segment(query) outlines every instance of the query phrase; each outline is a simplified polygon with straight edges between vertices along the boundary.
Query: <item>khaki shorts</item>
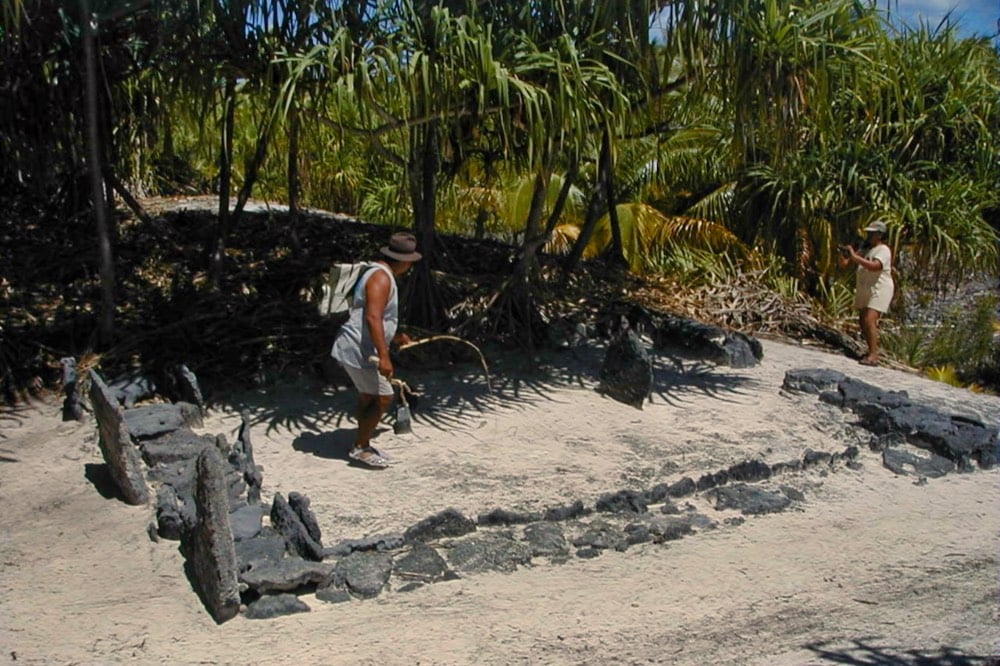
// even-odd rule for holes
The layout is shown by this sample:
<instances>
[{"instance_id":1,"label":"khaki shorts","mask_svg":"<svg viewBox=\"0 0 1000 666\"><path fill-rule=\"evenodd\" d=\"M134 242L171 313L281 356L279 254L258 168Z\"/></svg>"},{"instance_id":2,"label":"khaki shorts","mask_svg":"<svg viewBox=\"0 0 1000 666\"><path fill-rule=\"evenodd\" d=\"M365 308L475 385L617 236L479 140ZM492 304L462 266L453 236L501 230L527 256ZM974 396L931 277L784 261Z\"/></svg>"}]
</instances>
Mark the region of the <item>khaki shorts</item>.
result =
<instances>
[{"instance_id":1,"label":"khaki shorts","mask_svg":"<svg viewBox=\"0 0 1000 666\"><path fill-rule=\"evenodd\" d=\"M393 395L393 389L391 383L383 376L378 372L377 368L356 368L342 364L342 367L349 376L359 393L370 395L389 396Z\"/></svg>"}]
</instances>

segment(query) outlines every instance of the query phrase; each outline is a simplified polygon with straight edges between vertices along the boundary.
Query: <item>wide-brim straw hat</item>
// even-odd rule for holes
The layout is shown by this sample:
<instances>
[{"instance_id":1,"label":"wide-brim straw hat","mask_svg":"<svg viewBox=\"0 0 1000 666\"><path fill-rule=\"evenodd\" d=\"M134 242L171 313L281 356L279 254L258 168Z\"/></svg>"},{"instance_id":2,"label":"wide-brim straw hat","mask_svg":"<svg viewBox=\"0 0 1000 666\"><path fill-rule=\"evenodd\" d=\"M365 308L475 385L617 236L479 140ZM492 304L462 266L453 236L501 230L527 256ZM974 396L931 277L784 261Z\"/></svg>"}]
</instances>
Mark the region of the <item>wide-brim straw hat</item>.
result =
<instances>
[{"instance_id":1,"label":"wide-brim straw hat","mask_svg":"<svg viewBox=\"0 0 1000 666\"><path fill-rule=\"evenodd\" d=\"M398 261L409 262L415 262L420 260L422 256L416 249L417 242L416 238L412 233L406 232L398 232L391 235L388 245L380 248L381 254Z\"/></svg>"}]
</instances>

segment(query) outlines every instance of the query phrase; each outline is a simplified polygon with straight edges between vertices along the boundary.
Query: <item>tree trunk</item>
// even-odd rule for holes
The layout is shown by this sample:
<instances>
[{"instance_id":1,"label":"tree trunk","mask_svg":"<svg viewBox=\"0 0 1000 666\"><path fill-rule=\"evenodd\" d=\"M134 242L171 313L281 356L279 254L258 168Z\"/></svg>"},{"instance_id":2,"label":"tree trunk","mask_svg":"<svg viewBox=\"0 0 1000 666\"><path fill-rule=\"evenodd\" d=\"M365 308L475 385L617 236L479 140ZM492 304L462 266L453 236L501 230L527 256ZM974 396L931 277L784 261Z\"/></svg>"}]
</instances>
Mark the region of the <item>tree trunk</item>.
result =
<instances>
[{"instance_id":1,"label":"tree trunk","mask_svg":"<svg viewBox=\"0 0 1000 666\"><path fill-rule=\"evenodd\" d=\"M225 85L224 100L225 108L223 121L219 160L220 168L218 224L215 246L211 254L211 266L212 282L215 287L219 287L222 279L224 259L230 220L229 203L230 199L233 149L233 139L236 101L235 80L227 77Z\"/></svg>"},{"instance_id":2,"label":"tree trunk","mask_svg":"<svg viewBox=\"0 0 1000 666\"><path fill-rule=\"evenodd\" d=\"M142 206L110 169L110 167L105 166L105 179L112 189L118 193L126 204L140 220L146 223L151 223L151 218Z\"/></svg>"},{"instance_id":3,"label":"tree trunk","mask_svg":"<svg viewBox=\"0 0 1000 666\"><path fill-rule=\"evenodd\" d=\"M301 185L299 166L299 150L300 118L298 104L293 101L289 110L289 139L287 173L290 242L295 255L301 254L301 244L298 234L298 226L300 209L299 204L300 189Z\"/></svg>"},{"instance_id":4,"label":"tree trunk","mask_svg":"<svg viewBox=\"0 0 1000 666\"><path fill-rule=\"evenodd\" d=\"M606 179L605 173L610 165L610 135L606 129L602 139L602 146L598 163L598 171L595 189L590 201L584 223L579 236L565 262L563 270L564 278L568 277L577 267L590 240L601 216L606 209L606 203L605 198L606 188L602 186Z\"/></svg>"},{"instance_id":5,"label":"tree trunk","mask_svg":"<svg viewBox=\"0 0 1000 666\"><path fill-rule=\"evenodd\" d=\"M102 297L99 320L100 343L104 346L110 345L114 334L114 313L115 307L114 284L114 267L110 225L107 213L102 168L98 107L97 57L94 41L96 28L88 0L81 0L80 4L85 71L86 99L85 105L91 197L95 216L99 250L101 293Z\"/></svg>"},{"instance_id":6,"label":"tree trunk","mask_svg":"<svg viewBox=\"0 0 1000 666\"><path fill-rule=\"evenodd\" d=\"M574 157L564 177L562 187L544 228L532 241L526 238L522 248L521 263L531 262L544 245L549 242L561 216L570 192L578 177L578 160ZM545 190L547 191L547 184Z\"/></svg>"},{"instance_id":7,"label":"tree trunk","mask_svg":"<svg viewBox=\"0 0 1000 666\"><path fill-rule=\"evenodd\" d=\"M273 125L273 116L270 111L276 105L278 90L272 86L272 91L266 107L267 111L258 128L255 150L250 162L246 165L244 181L240 189L235 207L230 221L238 219L250 197L261 168L267 156L267 150Z\"/></svg>"},{"instance_id":8,"label":"tree trunk","mask_svg":"<svg viewBox=\"0 0 1000 666\"><path fill-rule=\"evenodd\" d=\"M626 267L627 263L625 258L621 228L617 208L617 200L615 187L613 155L609 149L609 161L604 173L605 178L604 185L611 232L611 242L607 252L607 256L613 266ZM610 134L606 129L606 137Z\"/></svg>"},{"instance_id":9,"label":"tree trunk","mask_svg":"<svg viewBox=\"0 0 1000 666\"><path fill-rule=\"evenodd\" d=\"M534 266L538 248L544 245L545 239L541 226L541 219L551 177L551 169L547 167L539 171L536 175L532 197L525 226L525 233L517 269L517 273L526 281L530 281L532 270Z\"/></svg>"},{"instance_id":10,"label":"tree trunk","mask_svg":"<svg viewBox=\"0 0 1000 666\"><path fill-rule=\"evenodd\" d=\"M439 264L435 223L436 209L436 183L440 163L439 144L439 127L437 123L430 123L423 128L415 130L411 142L413 153L410 158L409 180L414 216L414 230L423 260L415 265L407 293L407 302L404 306L408 312L407 320L412 324L431 330L438 330L446 321L444 306L437 291L432 270Z\"/></svg>"}]
</instances>

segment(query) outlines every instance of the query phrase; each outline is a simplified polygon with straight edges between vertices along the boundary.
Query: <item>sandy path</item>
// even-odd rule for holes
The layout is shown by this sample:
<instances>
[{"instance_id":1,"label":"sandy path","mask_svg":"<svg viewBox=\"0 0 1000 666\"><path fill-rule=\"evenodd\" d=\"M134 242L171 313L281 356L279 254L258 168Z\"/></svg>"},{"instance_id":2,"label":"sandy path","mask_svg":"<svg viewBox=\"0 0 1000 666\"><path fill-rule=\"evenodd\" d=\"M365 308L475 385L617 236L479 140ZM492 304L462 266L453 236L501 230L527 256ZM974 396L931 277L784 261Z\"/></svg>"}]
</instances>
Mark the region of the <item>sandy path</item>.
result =
<instances>
[{"instance_id":1,"label":"sandy path","mask_svg":"<svg viewBox=\"0 0 1000 666\"><path fill-rule=\"evenodd\" d=\"M217 627L192 593L175 543L148 540L149 509L102 497L91 480L101 461L92 424L61 423L55 404L39 404L16 419L0 420L0 659L20 663L541 663L804 664L817 663L907 663L948 654L969 663L998 652L998 553L1000 549L999 472L954 474L919 485L882 467L878 455L862 447L860 470L810 471L781 478L807 495L797 509L725 525L737 512L713 510L701 497L690 500L720 526L665 545L646 544L556 566L543 560L511 574L480 574L403 593L392 590L373 600L331 605L303 596L313 612L258 622L240 617ZM501 397L480 412L468 400L483 400L473 372L456 380L441 374L416 376L432 399L411 435L382 434L378 442L400 463L387 472L368 473L347 465L343 453L353 425L338 413L350 405L350 395L302 383L239 396L212 411L203 430L233 438L240 408L251 409L256 460L263 466L265 493L300 491L310 498L327 542L399 530L449 505L472 516L495 507L535 510L624 488L646 488L757 457L771 463L801 456L805 448L837 452L866 436L849 425L852 418L807 396L784 396L778 391L786 369L826 366L946 408L1000 423L1000 399L958 390L895 370L862 368L848 359L793 345L765 341L765 361L756 369L689 374L640 411L599 396L592 389L594 355L556 361L549 374L576 381L549 382L519 375L497 376Z\"/></svg>"}]
</instances>

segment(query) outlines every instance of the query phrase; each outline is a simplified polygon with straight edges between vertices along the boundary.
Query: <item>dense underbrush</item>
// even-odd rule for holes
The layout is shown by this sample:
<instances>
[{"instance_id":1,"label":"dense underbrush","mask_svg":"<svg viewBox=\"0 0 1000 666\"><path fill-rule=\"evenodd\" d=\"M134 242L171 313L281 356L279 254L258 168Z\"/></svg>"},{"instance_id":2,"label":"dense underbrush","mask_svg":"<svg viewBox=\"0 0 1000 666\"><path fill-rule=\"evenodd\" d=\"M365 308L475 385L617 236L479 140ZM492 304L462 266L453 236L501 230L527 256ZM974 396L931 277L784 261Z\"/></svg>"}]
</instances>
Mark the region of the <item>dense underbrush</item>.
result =
<instances>
[{"instance_id":1,"label":"dense underbrush","mask_svg":"<svg viewBox=\"0 0 1000 666\"><path fill-rule=\"evenodd\" d=\"M265 209L243 214L229 241L224 278L216 289L209 280L208 255L215 215L203 205L187 209L158 211L147 224L119 211L114 245L117 307L113 343L98 346L96 308L100 301L97 244L91 221L84 217L59 220L42 212L8 207L0 222L0 387L4 402L11 403L59 387L61 357L74 357L83 369L99 366L108 377L138 368L154 376L184 362L209 386L262 385L286 376L319 372L338 323L319 316L310 296L332 262L360 260L375 256L389 230L342 216L317 213L299 215L293 226L286 212ZM813 340L852 355L860 350L852 319L802 294L770 265L727 265L714 273L696 265L685 271L682 258L661 276L639 278L594 262L565 279L557 257L543 256L535 301L543 324L590 322L609 302L628 300L754 334ZM886 319L886 348L899 362L932 368L944 379L996 389L1000 376L995 331L997 293L988 291L975 299L959 301L914 325L900 315ZM451 328L480 344L509 342L475 320L510 274L517 249L502 243L445 235L436 276Z\"/></svg>"}]
</instances>

